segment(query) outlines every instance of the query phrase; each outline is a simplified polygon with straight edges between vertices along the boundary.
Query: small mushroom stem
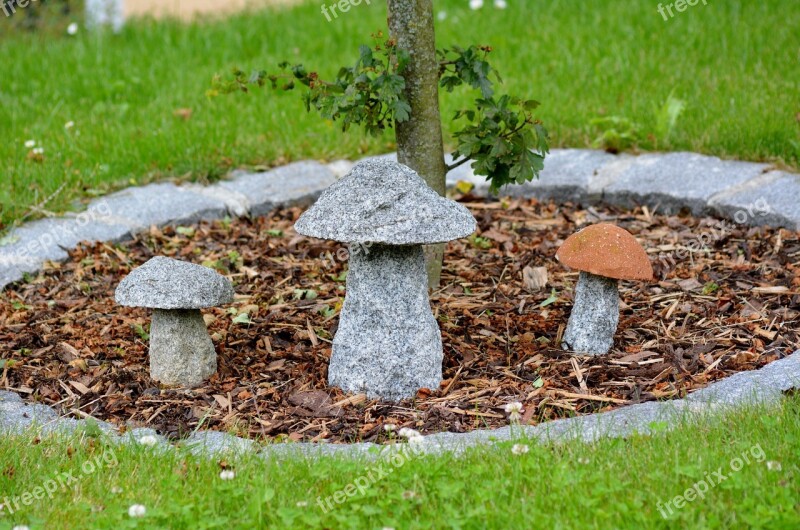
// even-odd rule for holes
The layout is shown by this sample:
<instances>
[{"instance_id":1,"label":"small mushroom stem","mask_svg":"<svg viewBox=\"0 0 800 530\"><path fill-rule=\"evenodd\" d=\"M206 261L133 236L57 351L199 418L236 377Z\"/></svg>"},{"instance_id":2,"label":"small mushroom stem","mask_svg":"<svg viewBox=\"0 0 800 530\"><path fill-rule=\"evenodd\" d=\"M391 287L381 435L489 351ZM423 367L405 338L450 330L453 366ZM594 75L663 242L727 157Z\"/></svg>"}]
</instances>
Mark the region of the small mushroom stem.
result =
<instances>
[{"instance_id":1,"label":"small mushroom stem","mask_svg":"<svg viewBox=\"0 0 800 530\"><path fill-rule=\"evenodd\" d=\"M443 354L440 330L432 313L428 293L425 260L422 246L394 246L373 244L368 247L351 245L345 300L341 312L339 326L334 338L329 368L329 384L350 392L365 393L371 398L398 400L415 396L420 388L437 389L442 379L442 364Z\"/></svg>"},{"instance_id":2,"label":"small mushroom stem","mask_svg":"<svg viewBox=\"0 0 800 530\"><path fill-rule=\"evenodd\" d=\"M171 310L155 309L153 313L150 335L150 374L153 379L165 385L188 387L197 386L216 372L217 366L216 352L199 309L175 309Z\"/></svg>"},{"instance_id":3,"label":"small mushroom stem","mask_svg":"<svg viewBox=\"0 0 800 530\"><path fill-rule=\"evenodd\" d=\"M581 271L575 291L574 304L562 342L562 348L581 354L598 355L607 354L613 344L613 338L617 328L619 319L619 296L617 280L604 277Z\"/></svg>"}]
</instances>

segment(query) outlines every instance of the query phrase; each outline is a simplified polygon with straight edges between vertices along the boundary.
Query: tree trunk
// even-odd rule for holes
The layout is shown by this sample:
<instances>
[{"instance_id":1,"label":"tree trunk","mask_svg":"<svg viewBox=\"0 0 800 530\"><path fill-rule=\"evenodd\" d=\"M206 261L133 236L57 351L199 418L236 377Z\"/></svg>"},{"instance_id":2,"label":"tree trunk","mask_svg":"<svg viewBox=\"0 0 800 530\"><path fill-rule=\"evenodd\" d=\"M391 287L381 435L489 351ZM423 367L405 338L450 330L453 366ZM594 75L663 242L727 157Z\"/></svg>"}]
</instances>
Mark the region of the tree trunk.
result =
<instances>
[{"instance_id":1,"label":"tree trunk","mask_svg":"<svg viewBox=\"0 0 800 530\"><path fill-rule=\"evenodd\" d=\"M446 173L438 95L439 66L436 51L432 0L387 0L390 33L399 47L410 54L410 61L404 73L406 83L405 94L411 107L410 120L395 124L398 155L398 161L416 171L430 187L441 195L445 195L446 187L445 181ZM438 287L440 280L444 245L432 245L425 248L426 264L429 288L434 289Z\"/></svg>"}]
</instances>

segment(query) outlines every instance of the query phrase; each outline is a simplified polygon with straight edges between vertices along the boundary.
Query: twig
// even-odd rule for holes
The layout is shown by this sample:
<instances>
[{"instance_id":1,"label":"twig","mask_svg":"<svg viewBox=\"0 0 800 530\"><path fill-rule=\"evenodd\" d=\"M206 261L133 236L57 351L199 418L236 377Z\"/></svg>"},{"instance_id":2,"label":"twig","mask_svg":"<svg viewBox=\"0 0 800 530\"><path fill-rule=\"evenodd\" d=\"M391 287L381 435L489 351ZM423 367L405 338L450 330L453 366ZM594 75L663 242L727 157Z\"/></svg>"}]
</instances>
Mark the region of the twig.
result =
<instances>
[{"instance_id":1,"label":"twig","mask_svg":"<svg viewBox=\"0 0 800 530\"><path fill-rule=\"evenodd\" d=\"M446 168L448 172L458 167L471 160L473 159L466 157L462 158L462 159L455 163L450 165L446 165Z\"/></svg>"},{"instance_id":2,"label":"twig","mask_svg":"<svg viewBox=\"0 0 800 530\"><path fill-rule=\"evenodd\" d=\"M20 218L20 222L24 220L31 215L34 211L38 211L42 212L43 207L51 201L63 190L67 183L65 181L57 190L38 204L30 207L28 212Z\"/></svg>"}]
</instances>

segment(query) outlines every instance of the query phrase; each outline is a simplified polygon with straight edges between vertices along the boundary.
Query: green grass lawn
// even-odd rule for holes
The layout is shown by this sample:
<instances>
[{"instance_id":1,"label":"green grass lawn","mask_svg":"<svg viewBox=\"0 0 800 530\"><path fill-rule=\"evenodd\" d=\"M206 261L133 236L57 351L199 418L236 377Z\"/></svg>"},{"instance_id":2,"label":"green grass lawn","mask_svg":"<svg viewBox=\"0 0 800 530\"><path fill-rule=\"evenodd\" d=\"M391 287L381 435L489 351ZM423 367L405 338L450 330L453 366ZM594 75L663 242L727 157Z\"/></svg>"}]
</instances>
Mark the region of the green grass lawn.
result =
<instances>
[{"instance_id":1,"label":"green grass lawn","mask_svg":"<svg viewBox=\"0 0 800 530\"><path fill-rule=\"evenodd\" d=\"M369 34L385 26L385 2L363 3L328 23L316 1L291 9L242 15L226 20L185 25L174 22L135 22L119 35L82 32L72 38L62 31L31 34L0 28L0 228L24 217L41 215L36 205L53 212L76 207L75 200L125 185L164 177L203 181L219 177L233 167L280 164L288 160L350 158L392 149L392 134L380 139L366 138L358 131L343 135L336 126L304 112L297 93L260 92L206 99L212 75L236 66L248 69L276 65L280 60L301 61L327 76L356 59L358 44L370 41ZM439 45L483 43L494 46L493 60L509 92L541 100L541 116L551 131L555 146L589 146L598 134L590 120L600 116L619 116L640 124L641 148L693 150L727 157L772 161L797 167L800 156L800 61L800 10L786 0L710 2L691 7L666 22L656 10L657 2L610 0L577 3L565 0L538 2L511 0L509 10L469 11L466 0L437 0L434 7L445 17L437 22ZM671 93L687 105L670 138L656 135L656 110ZM468 103L470 93L460 92L442 97L445 118ZM44 150L44 161L29 160L25 141L34 139ZM177 109L192 109L188 120L174 114Z\"/></svg>"},{"instance_id":2,"label":"green grass lawn","mask_svg":"<svg viewBox=\"0 0 800 530\"><path fill-rule=\"evenodd\" d=\"M382 464L387 476L380 478L376 463L341 459L264 461L253 458L198 459L177 451L162 455L147 447L114 448L97 439L62 441L0 438L0 490L15 508L12 499L48 486L54 493L36 500L12 513L0 511L0 529L23 523L33 528L319 528L399 529L426 528L631 528L748 528L793 529L800 527L800 401L796 394L775 407L735 412L721 418L684 425L675 431L620 440L604 440L588 445L574 442L558 446L541 446L530 442L528 454L513 455L510 443L491 451L473 450L459 460L451 456L410 458ZM137 503L147 509L144 518L129 518L127 509ZM220 480L221 463L234 471L234 480ZM60 476L69 488L56 488Z\"/></svg>"}]
</instances>

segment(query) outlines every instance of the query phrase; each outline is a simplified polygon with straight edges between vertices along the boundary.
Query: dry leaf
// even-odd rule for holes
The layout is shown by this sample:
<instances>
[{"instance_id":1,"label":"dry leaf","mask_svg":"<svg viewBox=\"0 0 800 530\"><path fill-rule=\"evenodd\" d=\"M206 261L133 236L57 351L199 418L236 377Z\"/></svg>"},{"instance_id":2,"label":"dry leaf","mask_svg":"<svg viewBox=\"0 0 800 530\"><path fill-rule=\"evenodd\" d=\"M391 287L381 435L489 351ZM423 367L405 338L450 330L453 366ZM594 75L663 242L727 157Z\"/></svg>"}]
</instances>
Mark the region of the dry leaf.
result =
<instances>
[{"instance_id":1,"label":"dry leaf","mask_svg":"<svg viewBox=\"0 0 800 530\"><path fill-rule=\"evenodd\" d=\"M532 292L540 291L542 289L548 284L548 273L546 267L535 267L525 266L522 271L523 277L523 283L526 289Z\"/></svg>"}]
</instances>

